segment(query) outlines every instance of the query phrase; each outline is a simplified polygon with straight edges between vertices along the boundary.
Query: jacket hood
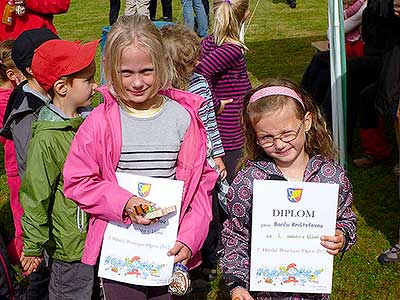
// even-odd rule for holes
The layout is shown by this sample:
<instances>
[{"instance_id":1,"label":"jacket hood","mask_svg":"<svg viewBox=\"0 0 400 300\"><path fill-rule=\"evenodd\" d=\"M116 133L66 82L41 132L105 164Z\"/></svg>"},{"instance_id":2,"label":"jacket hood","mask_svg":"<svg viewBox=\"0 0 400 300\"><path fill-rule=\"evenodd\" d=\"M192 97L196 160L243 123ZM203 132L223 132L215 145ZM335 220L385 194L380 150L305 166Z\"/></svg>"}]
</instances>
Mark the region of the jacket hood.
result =
<instances>
[{"instance_id":1,"label":"jacket hood","mask_svg":"<svg viewBox=\"0 0 400 300\"><path fill-rule=\"evenodd\" d=\"M254 168L258 169L264 173L268 174L270 179L284 179L284 175L278 167L273 160L264 156L262 160L252 161L247 161L245 167L246 168ZM304 175L303 181L308 181L308 178L312 177L314 174L319 172L322 167L326 164L334 162L333 160L320 155L316 155L311 157L308 162L305 170Z\"/></svg>"},{"instance_id":2,"label":"jacket hood","mask_svg":"<svg viewBox=\"0 0 400 300\"><path fill-rule=\"evenodd\" d=\"M69 119L65 119L63 118L48 106L44 106L40 111L38 120L33 123L32 128L32 134L33 136L38 133L42 131L54 130L61 131L59 130L67 131L71 131L76 132L82 123L84 119L82 117L78 117Z\"/></svg>"}]
</instances>

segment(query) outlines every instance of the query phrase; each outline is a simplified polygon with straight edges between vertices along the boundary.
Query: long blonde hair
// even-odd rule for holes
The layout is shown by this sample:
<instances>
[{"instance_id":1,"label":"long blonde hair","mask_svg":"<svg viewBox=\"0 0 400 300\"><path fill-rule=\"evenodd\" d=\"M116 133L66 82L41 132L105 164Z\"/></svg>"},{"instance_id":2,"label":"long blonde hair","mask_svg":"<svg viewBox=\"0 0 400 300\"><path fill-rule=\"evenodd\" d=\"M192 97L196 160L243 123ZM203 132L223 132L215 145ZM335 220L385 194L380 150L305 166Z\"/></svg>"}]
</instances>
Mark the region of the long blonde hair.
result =
<instances>
[{"instance_id":1,"label":"long blonde hair","mask_svg":"<svg viewBox=\"0 0 400 300\"><path fill-rule=\"evenodd\" d=\"M158 29L147 17L139 15L124 15L117 19L107 36L104 55L104 73L106 82L111 92L115 93L123 100L128 99L128 95L123 87L120 72L122 51L132 44L138 45L147 50L148 54L151 58L154 67L155 77L155 81L152 87L152 93L150 97L155 96L159 90L167 88L171 80L172 75L162 41L162 37L161 33Z\"/></svg>"},{"instance_id":2,"label":"long blonde hair","mask_svg":"<svg viewBox=\"0 0 400 300\"><path fill-rule=\"evenodd\" d=\"M226 42L234 43L240 46L247 51L247 47L240 40L240 33L241 27L245 20L247 12L249 8L249 0L220 0L215 2L214 13L214 24L212 34L214 38L215 43L219 46Z\"/></svg>"},{"instance_id":3,"label":"long blonde hair","mask_svg":"<svg viewBox=\"0 0 400 300\"><path fill-rule=\"evenodd\" d=\"M274 112L289 104L296 109L296 116L299 120L303 119L307 112L310 112L312 116L312 122L310 130L307 132L305 140L305 151L310 157L317 154L336 160L336 153L330 133L326 126L326 123L320 112L318 107L312 102L311 98L291 81L283 79L268 79L265 83L249 92L245 97L243 109L241 114L242 126L245 138L244 150L244 154L239 163L238 168L244 164L247 160L257 160L265 155L264 149L257 144L256 134L252 124L259 121L263 113ZM282 86L287 87L295 91L301 98L304 104L304 109L299 102L288 96L280 95L267 96L259 99L254 102L249 103L250 97L257 91L270 86Z\"/></svg>"},{"instance_id":4,"label":"long blonde hair","mask_svg":"<svg viewBox=\"0 0 400 300\"><path fill-rule=\"evenodd\" d=\"M165 26L161 29L165 49L168 56L171 61L173 71L172 86L179 89L186 90L191 76L192 76L193 70L200 56L201 50L200 40L195 32L186 26L177 24L178 25L171 25Z\"/></svg>"}]
</instances>

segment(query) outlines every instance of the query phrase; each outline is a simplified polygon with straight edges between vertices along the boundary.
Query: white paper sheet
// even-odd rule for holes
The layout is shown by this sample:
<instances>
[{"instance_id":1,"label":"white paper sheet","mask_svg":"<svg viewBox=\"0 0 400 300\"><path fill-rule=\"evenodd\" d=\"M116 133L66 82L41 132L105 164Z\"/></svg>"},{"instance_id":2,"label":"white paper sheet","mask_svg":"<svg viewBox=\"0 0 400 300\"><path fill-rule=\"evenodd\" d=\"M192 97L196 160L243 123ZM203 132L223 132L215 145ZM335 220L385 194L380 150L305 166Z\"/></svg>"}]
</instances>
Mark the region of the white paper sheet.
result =
<instances>
[{"instance_id":1,"label":"white paper sheet","mask_svg":"<svg viewBox=\"0 0 400 300\"><path fill-rule=\"evenodd\" d=\"M330 293L332 285L333 258L320 243L320 235L335 235L338 194L339 186L335 184L300 182L255 180L253 193L252 228L250 281L250 290L255 291L312 293Z\"/></svg>"},{"instance_id":2,"label":"white paper sheet","mask_svg":"<svg viewBox=\"0 0 400 300\"><path fill-rule=\"evenodd\" d=\"M129 226L123 224L109 223L104 236L100 260L99 273L100 277L106 278L117 281L139 285L150 286L157 286L168 285L172 273L174 257L168 257L167 252L175 243L177 237L179 217L183 188L183 182L181 181L162 179L135 175L123 173L116 173L119 185L129 191L136 195L154 203L159 207L163 207L176 205L177 211L161 218L157 223L150 225L141 225L133 224Z\"/></svg>"}]
</instances>

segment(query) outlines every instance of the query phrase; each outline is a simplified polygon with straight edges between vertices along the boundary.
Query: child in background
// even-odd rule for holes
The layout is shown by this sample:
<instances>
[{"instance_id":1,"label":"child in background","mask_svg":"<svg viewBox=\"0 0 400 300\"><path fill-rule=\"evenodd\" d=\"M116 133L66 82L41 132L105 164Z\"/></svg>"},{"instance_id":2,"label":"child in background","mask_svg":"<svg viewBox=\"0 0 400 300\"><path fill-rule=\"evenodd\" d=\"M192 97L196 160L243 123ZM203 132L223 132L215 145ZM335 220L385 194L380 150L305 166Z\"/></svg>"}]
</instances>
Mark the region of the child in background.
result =
<instances>
[{"instance_id":1,"label":"child in background","mask_svg":"<svg viewBox=\"0 0 400 300\"><path fill-rule=\"evenodd\" d=\"M344 169L333 160L335 153L330 135L326 128L326 124L318 109L309 98L302 93L298 87L286 80L271 80L249 93L245 98L245 104L242 114L242 119L245 136L244 156L241 161L246 166L239 171L232 184L228 196L228 218L224 225L222 233L222 242L224 246L224 250L221 256L220 267L233 299L249 300L258 299L329 299L329 295L314 294L276 293L260 292L250 295L249 291L250 263L250 250L253 179L261 180L276 179L295 181L333 183L339 184L339 191L336 230L335 236L320 236L321 243L332 256L349 250L356 240L356 219L352 209L352 187Z\"/></svg>"},{"instance_id":2,"label":"child in background","mask_svg":"<svg viewBox=\"0 0 400 300\"><path fill-rule=\"evenodd\" d=\"M9 253L12 263L17 264L19 263L22 252L23 245L22 236L21 218L23 214L23 211L18 198L18 192L20 184L20 179L18 175L18 170L14 145L13 141L0 137L0 141L4 147L4 165L7 177L7 181L10 197L10 203L14 224L14 238L8 248ZM6 40L0 43L0 128L2 125L3 119L9 98L13 90L18 84L24 80L24 77L15 65L11 57L11 51L14 41L12 40Z\"/></svg>"},{"instance_id":3,"label":"child in background","mask_svg":"<svg viewBox=\"0 0 400 300\"><path fill-rule=\"evenodd\" d=\"M14 5L24 9L23 13L18 14L14 11L12 18L12 24L10 25L0 22L0 41L8 39L16 39L24 31L36 28L48 28L55 34L57 34L56 29L53 23L54 15L62 14L68 11L71 0L14 0ZM6 4L11 1L7 0L0 0L0 12L4 12Z\"/></svg>"},{"instance_id":4,"label":"child in background","mask_svg":"<svg viewBox=\"0 0 400 300\"><path fill-rule=\"evenodd\" d=\"M172 86L177 89L186 90L190 92L201 96L206 100L199 110L199 116L203 123L207 133L210 144L209 151L209 156L214 160L209 164L216 167L222 179L226 178L226 169L222 158L224 151L217 124L214 109L213 98L207 82L203 76L195 72L194 69L198 62L201 50L200 45L200 41L194 31L183 25L168 25L161 29L163 36L164 45L168 56L171 61L173 71Z\"/></svg>"},{"instance_id":5,"label":"child in background","mask_svg":"<svg viewBox=\"0 0 400 300\"><path fill-rule=\"evenodd\" d=\"M363 0L343 0L344 12L344 25L345 37L346 55L347 57L358 56L363 56L363 52L364 44L361 37L362 16L363 12L367 5L367 1Z\"/></svg>"},{"instance_id":6,"label":"child in background","mask_svg":"<svg viewBox=\"0 0 400 300\"><path fill-rule=\"evenodd\" d=\"M27 261L43 257L45 249L52 259L51 272L51 278L49 286L49 299L91 299L94 276L94 267L80 263L85 242L89 217L75 203L66 198L63 192L63 166L73 138L83 120L78 112L78 108L89 106L97 85L94 80L96 68L94 60L98 41L94 41L83 45L73 42L55 39L45 42L36 50L32 63L32 72L40 85L52 98L51 102L42 108L32 130L33 136L29 144L26 173L23 178L20 190L20 200L25 212L22 221L24 233L24 255Z\"/></svg>"},{"instance_id":7,"label":"child in background","mask_svg":"<svg viewBox=\"0 0 400 300\"><path fill-rule=\"evenodd\" d=\"M207 276L212 277L212 272L216 270L217 263L216 256L217 239L220 231L219 202L225 207L225 197L229 187L226 181L226 169L222 158L224 151L217 124L215 115L212 95L207 82L203 76L195 72L194 69L198 61L201 49L200 44L200 40L194 31L183 25L171 25L164 26L161 30L166 51L172 62L173 72L172 86L201 96L206 100L199 110L199 116L205 126L208 137L208 150L207 155L210 166L219 171L220 177L215 188L213 207L213 219L210 224L209 233L201 251L203 260L201 269Z\"/></svg>"},{"instance_id":8,"label":"child in background","mask_svg":"<svg viewBox=\"0 0 400 300\"><path fill-rule=\"evenodd\" d=\"M209 167L206 158L206 143L207 139L203 125L197 115L198 109L204 100L199 96L186 92L173 89L166 89L170 82L170 71L163 45L161 33L147 17L138 15L120 16L108 34L105 49L104 68L107 85L99 89L104 98L104 103L96 107L79 130L71 146L64 168L65 194L91 215L88 234L82 259L85 264L95 265L99 256L105 230L109 221L124 223L150 224L151 220L131 213L135 206L142 204L150 205L147 201L132 194L119 186L115 172L126 172L139 175L180 180L184 181L184 188L177 240L173 248L168 251L168 255L175 256L175 262L181 262L190 268L198 265L201 261L199 251L207 235L209 223L211 219L211 194L217 178L217 173ZM105 297L109 300L142 299L171 299L167 286L140 286L103 279Z\"/></svg>"},{"instance_id":9,"label":"child in background","mask_svg":"<svg viewBox=\"0 0 400 300\"><path fill-rule=\"evenodd\" d=\"M227 178L229 183L233 180L235 173L235 167L242 153L243 141L243 135L240 124L240 111L243 105L243 97L251 88L246 65L244 54L247 48L240 40L239 36L241 27L249 13L249 0L228 0L215 3L214 14L214 28L212 34L206 37L202 42L202 51L199 65L194 70L205 77L209 84L212 91L216 97L214 105L221 108L222 113L217 116L217 122L225 152L224 160L227 168ZM225 105L226 101L230 99L234 102Z\"/></svg>"},{"instance_id":10,"label":"child in background","mask_svg":"<svg viewBox=\"0 0 400 300\"><path fill-rule=\"evenodd\" d=\"M26 166L26 157L28 145L31 138L31 132L32 122L37 119L37 115L41 107L50 100L46 91L41 88L32 74L31 65L35 49L40 46L43 42L53 39L59 39L56 35L48 29L43 28L24 31L15 41L12 50L12 58L16 66L20 70L27 80L16 87L12 93L4 116L3 127L0 131L0 135L6 138L14 141L15 148L17 156L18 172L22 180Z\"/></svg>"},{"instance_id":11,"label":"child in background","mask_svg":"<svg viewBox=\"0 0 400 300\"><path fill-rule=\"evenodd\" d=\"M10 140L13 140L15 149L18 167L18 175L22 180L26 165L26 158L28 145L31 138L32 130L32 121L36 119L40 109L49 99L46 92L38 85L32 74L31 66L34 50L44 42L48 40L58 38L53 32L46 28L41 28L24 31L15 41L11 53L12 60L27 80L23 81L14 89L10 96L4 116L3 123L3 128L0 129L0 135ZM36 264L37 260L32 260L26 261L22 256L21 260L24 270L29 277L29 285L27 291L27 299L48 299L48 285L50 278L47 262L43 260L36 270ZM30 274L34 269L34 273Z\"/></svg>"}]
</instances>

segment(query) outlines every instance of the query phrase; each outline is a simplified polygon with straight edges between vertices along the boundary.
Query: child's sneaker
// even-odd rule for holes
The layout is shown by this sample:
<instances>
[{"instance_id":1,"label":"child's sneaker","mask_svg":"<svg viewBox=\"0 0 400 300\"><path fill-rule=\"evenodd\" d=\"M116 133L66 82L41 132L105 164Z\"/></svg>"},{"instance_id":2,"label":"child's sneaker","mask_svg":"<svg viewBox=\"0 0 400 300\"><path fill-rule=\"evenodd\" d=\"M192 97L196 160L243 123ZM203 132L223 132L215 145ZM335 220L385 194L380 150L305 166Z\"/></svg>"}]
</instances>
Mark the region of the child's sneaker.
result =
<instances>
[{"instance_id":1,"label":"child's sneaker","mask_svg":"<svg viewBox=\"0 0 400 300\"><path fill-rule=\"evenodd\" d=\"M378 258L378 262L382 264L395 263L400 262L400 244L395 244L395 245L381 254Z\"/></svg>"}]
</instances>

